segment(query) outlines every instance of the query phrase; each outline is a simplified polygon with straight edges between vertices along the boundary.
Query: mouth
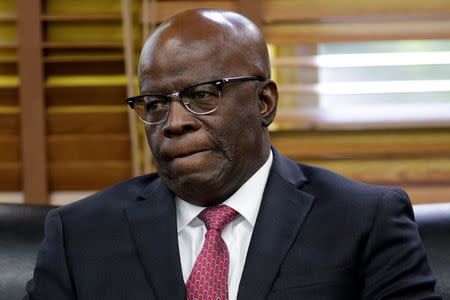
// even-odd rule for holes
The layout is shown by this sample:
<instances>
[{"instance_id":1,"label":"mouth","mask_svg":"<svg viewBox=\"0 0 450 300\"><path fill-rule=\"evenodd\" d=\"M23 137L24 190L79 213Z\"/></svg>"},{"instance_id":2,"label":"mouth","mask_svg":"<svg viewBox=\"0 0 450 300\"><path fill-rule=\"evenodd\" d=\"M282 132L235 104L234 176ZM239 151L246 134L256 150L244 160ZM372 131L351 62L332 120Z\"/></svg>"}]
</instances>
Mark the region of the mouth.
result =
<instances>
[{"instance_id":1,"label":"mouth","mask_svg":"<svg viewBox=\"0 0 450 300\"><path fill-rule=\"evenodd\" d=\"M171 160L179 158L183 158L197 155L212 151L209 149L203 148L199 148L197 149L175 149L171 151L167 151L164 156Z\"/></svg>"},{"instance_id":2,"label":"mouth","mask_svg":"<svg viewBox=\"0 0 450 300\"><path fill-rule=\"evenodd\" d=\"M208 149L192 149L194 150L182 151L183 152L174 153L168 156L172 159L181 158L183 158L196 155L205 153L211 151Z\"/></svg>"}]
</instances>

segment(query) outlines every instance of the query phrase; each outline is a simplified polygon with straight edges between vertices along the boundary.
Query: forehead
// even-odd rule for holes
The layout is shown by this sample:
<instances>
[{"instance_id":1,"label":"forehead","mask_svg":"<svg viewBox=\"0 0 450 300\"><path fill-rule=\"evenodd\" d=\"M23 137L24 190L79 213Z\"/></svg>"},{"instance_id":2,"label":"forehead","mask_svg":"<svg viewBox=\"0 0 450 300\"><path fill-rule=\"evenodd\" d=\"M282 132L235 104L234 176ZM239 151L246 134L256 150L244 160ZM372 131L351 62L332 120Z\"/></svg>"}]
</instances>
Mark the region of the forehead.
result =
<instances>
[{"instance_id":1,"label":"forehead","mask_svg":"<svg viewBox=\"0 0 450 300\"><path fill-rule=\"evenodd\" d=\"M209 22L205 23L200 22L194 26L188 26L184 24L172 24L163 28L148 40L141 54L139 69L139 81L141 89L148 88L157 84L161 86L166 80L175 85L179 80L180 84L189 84L226 77L248 75L255 73L254 68L250 62L255 61L248 56L251 51L246 51L246 40L240 39L235 33L236 29L231 26L225 26Z\"/></svg>"},{"instance_id":2,"label":"forehead","mask_svg":"<svg viewBox=\"0 0 450 300\"><path fill-rule=\"evenodd\" d=\"M186 84L215 79L231 76L232 73L242 73L242 64L237 63L239 62L238 53L226 46L226 43L220 43L213 39L203 40L205 39L185 41L177 37L167 39L162 44L145 53L141 59L139 80L141 85L153 82L161 83L161 81L168 80L172 82L181 81L182 84Z\"/></svg>"}]
</instances>

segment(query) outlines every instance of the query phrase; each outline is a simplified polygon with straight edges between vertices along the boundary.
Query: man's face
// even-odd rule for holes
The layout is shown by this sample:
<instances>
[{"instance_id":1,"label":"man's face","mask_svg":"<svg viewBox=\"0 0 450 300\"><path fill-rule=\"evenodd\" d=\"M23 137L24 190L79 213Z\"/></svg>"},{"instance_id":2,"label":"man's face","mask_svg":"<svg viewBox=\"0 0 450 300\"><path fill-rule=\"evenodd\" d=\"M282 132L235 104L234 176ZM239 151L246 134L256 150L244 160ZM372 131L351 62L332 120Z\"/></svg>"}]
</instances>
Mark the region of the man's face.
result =
<instances>
[{"instance_id":1,"label":"man's face","mask_svg":"<svg viewBox=\"0 0 450 300\"><path fill-rule=\"evenodd\" d=\"M263 147L263 129L260 111L258 92L259 81L245 81L225 84L221 92L221 100L218 108L212 113L205 115L195 115L187 111L179 100L172 100L169 115L166 121L153 125L145 125L146 133L158 172L165 184L177 195L187 201L199 205L214 205L223 201L233 193L260 167ZM141 93L156 93L169 94L180 91L187 86L206 81L228 77L253 75L243 62L233 58L233 54L219 46L204 42L197 42L187 45L176 39L170 39L151 50L151 57L143 67L141 64L140 79Z\"/></svg>"}]
</instances>

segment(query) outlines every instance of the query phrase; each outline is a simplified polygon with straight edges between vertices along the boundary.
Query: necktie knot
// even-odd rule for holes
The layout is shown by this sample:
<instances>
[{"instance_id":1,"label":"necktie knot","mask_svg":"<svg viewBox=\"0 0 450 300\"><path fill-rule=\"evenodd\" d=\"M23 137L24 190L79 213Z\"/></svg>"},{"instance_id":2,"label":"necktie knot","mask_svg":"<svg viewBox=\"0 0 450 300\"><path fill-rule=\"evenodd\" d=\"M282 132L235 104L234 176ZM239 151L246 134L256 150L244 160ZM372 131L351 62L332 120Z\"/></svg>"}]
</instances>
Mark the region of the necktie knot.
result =
<instances>
[{"instance_id":1,"label":"necktie knot","mask_svg":"<svg viewBox=\"0 0 450 300\"><path fill-rule=\"evenodd\" d=\"M213 229L217 230L221 232L227 224L234 220L234 219L238 214L238 212L228 206L224 205L219 205L204 209L198 216L200 220L204 221L207 230Z\"/></svg>"}]
</instances>

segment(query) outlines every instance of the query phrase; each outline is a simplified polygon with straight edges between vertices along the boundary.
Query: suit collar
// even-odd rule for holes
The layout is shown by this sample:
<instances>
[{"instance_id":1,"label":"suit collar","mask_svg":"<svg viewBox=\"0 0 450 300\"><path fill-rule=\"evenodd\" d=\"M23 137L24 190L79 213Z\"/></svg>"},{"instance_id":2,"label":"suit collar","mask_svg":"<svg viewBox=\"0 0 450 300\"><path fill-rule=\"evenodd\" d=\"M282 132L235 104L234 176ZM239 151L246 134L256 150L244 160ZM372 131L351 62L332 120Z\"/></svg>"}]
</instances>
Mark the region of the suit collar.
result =
<instances>
[{"instance_id":1,"label":"suit collar","mask_svg":"<svg viewBox=\"0 0 450 300\"><path fill-rule=\"evenodd\" d=\"M314 201L313 196L300 190L300 188L307 180L298 165L286 158L278 154L273 147L274 160L267 183L248 251L244 269L239 286L238 299L265 299L279 271L281 265L286 254L297 237L300 229Z\"/></svg>"},{"instance_id":2,"label":"suit collar","mask_svg":"<svg viewBox=\"0 0 450 300\"><path fill-rule=\"evenodd\" d=\"M131 203L125 210L128 221L130 226L130 230L135 243L139 258L143 266L149 285L153 288L154 292L158 299L184 299L185 295L185 287L182 275L180 261L177 236L175 209L173 195L167 187L162 183L160 178L156 178L153 182L149 184L135 202Z\"/></svg>"},{"instance_id":3,"label":"suit collar","mask_svg":"<svg viewBox=\"0 0 450 300\"><path fill-rule=\"evenodd\" d=\"M277 173L281 177L287 182L300 188L308 181L302 170L299 165L295 163L291 160L284 156L279 154L277 150L272 146L272 151L274 155L274 159L271 171Z\"/></svg>"}]
</instances>

